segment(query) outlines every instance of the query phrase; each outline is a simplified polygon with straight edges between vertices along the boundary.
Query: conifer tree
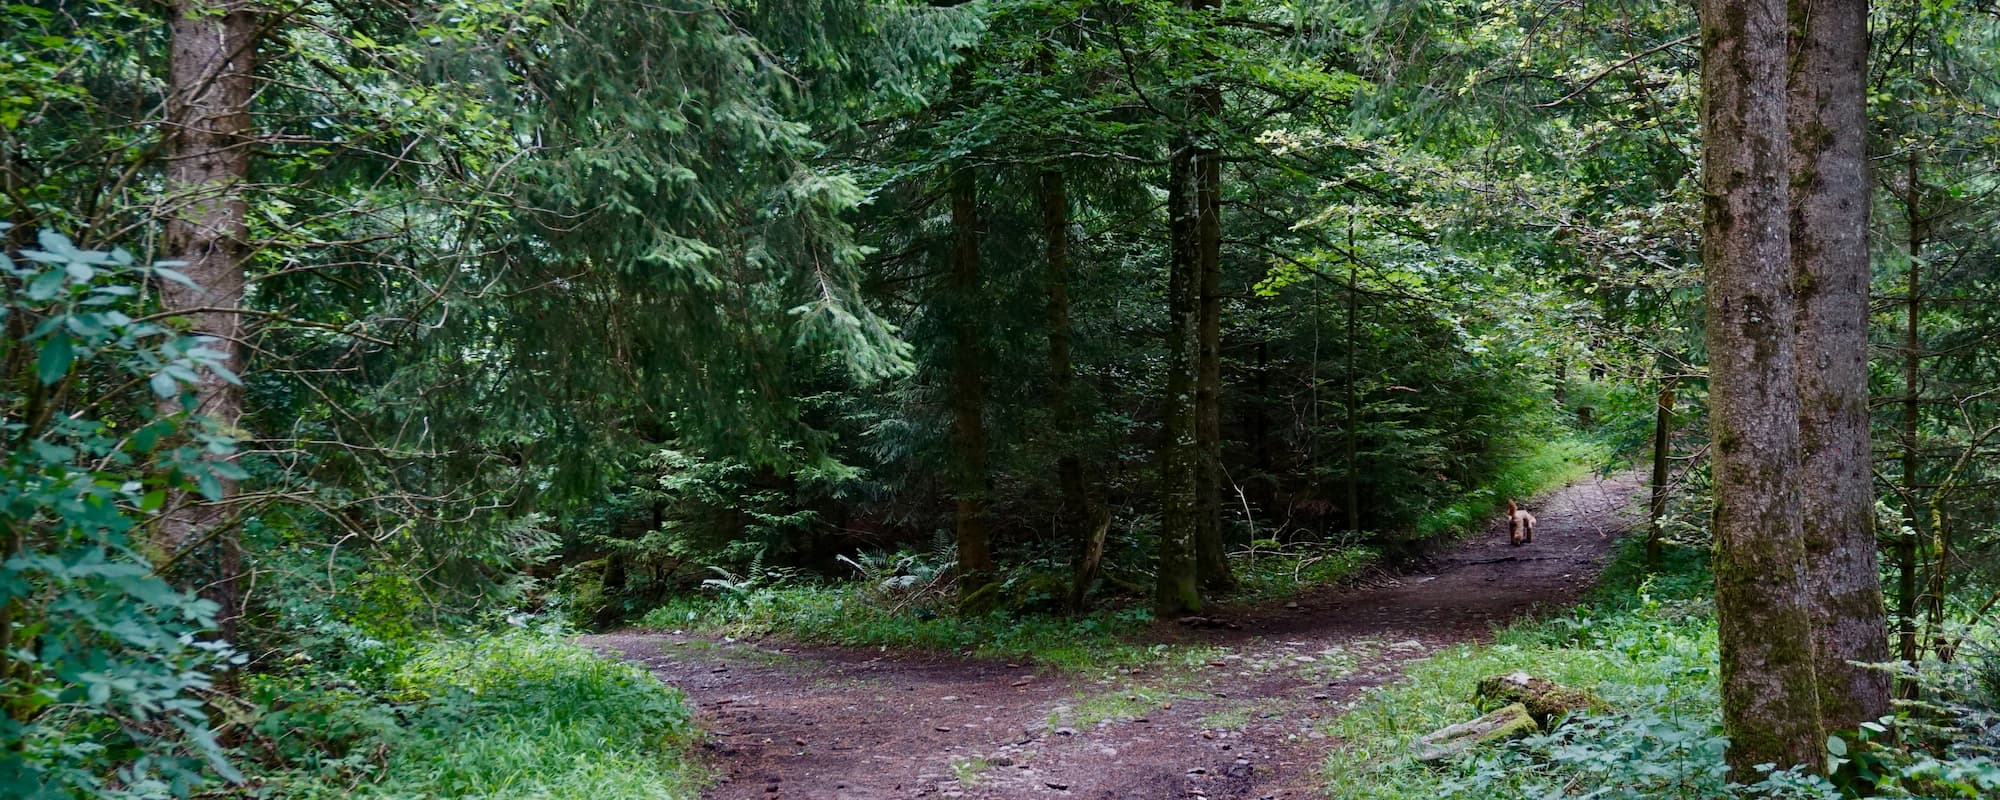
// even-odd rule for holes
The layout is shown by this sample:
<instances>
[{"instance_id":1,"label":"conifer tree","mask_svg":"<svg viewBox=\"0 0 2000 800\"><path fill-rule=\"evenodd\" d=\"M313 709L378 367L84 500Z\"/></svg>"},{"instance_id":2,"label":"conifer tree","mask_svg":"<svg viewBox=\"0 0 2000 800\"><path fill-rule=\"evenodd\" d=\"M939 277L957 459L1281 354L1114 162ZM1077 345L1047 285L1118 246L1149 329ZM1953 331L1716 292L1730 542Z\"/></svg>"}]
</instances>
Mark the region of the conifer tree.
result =
<instances>
[{"instance_id":1,"label":"conifer tree","mask_svg":"<svg viewBox=\"0 0 2000 800\"><path fill-rule=\"evenodd\" d=\"M1787 18L1785 0L1739 3L1708 0L1702 4L1704 238L1715 505L1713 522L1724 729L1730 738L1729 763L1738 780L1754 780L1758 764L1821 766L1825 758L1814 657L1815 649L1800 512L1799 406L1789 230L1790 145L1787 138Z\"/></svg>"}]
</instances>

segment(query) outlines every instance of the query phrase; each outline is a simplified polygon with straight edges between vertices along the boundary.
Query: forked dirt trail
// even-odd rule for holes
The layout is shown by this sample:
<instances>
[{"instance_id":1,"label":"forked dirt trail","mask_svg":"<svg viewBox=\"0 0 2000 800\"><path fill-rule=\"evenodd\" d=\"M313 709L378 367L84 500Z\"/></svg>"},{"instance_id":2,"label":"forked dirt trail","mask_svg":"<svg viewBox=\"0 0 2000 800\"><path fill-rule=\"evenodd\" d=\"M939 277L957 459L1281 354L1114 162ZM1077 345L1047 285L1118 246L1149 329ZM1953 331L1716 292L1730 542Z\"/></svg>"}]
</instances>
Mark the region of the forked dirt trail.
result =
<instances>
[{"instance_id":1,"label":"forked dirt trail","mask_svg":"<svg viewBox=\"0 0 2000 800\"><path fill-rule=\"evenodd\" d=\"M1170 798L1302 798L1312 796L1315 776L1330 747L1319 727L1366 689L1395 679L1404 664L1447 645L1478 639L1498 625L1539 608L1566 606L1593 582L1617 536L1629 526L1639 478L1628 474L1574 484L1528 506L1540 519L1533 545L1510 548L1502 524L1411 573L1229 613L1241 630L1196 631L1161 625L1160 636L1214 647L1196 666L1094 679L1061 676L1005 663L839 649L789 648L638 631L590 637L588 643L642 663L689 695L710 738L705 750L720 781L705 796L720 799L866 800L912 798L1088 798L1092 800L1166 800Z\"/></svg>"}]
</instances>

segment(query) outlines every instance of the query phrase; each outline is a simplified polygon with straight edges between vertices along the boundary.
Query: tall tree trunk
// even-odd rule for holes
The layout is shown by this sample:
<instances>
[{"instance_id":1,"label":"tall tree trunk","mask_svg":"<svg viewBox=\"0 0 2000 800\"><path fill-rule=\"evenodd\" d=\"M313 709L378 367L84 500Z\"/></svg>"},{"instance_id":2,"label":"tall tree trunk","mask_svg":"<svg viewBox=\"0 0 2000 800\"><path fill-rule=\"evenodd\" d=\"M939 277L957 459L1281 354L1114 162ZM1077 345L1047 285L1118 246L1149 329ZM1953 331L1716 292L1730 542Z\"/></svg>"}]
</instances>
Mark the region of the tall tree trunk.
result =
<instances>
[{"instance_id":1,"label":"tall tree trunk","mask_svg":"<svg viewBox=\"0 0 2000 800\"><path fill-rule=\"evenodd\" d=\"M1198 365L1195 389L1197 469L1195 479L1197 573L1204 588L1227 591L1234 588L1235 580L1228 563L1221 529L1220 324L1221 163L1216 126L1222 107L1221 89L1208 79L1191 88L1191 106L1197 125L1196 169L1197 245L1199 266ZM1194 0L1192 6L1197 11L1218 9L1220 0Z\"/></svg>"},{"instance_id":2,"label":"tall tree trunk","mask_svg":"<svg viewBox=\"0 0 2000 800\"><path fill-rule=\"evenodd\" d=\"M1865 83L1867 0L1790 0L1791 45L1788 115L1791 151L1790 250L1798 305L1797 332L1800 456L1800 508L1821 717L1828 730L1850 729L1888 713L1891 683L1888 673L1854 665L1888 661L1887 628L1873 522L1873 488L1868 399L1868 294L1870 278L1867 232L1871 195L1866 154Z\"/></svg>"},{"instance_id":3,"label":"tall tree trunk","mask_svg":"<svg viewBox=\"0 0 2000 800\"><path fill-rule=\"evenodd\" d=\"M1170 247L1168 290L1167 349L1162 443L1160 448L1162 524L1155 597L1156 610L1162 618L1202 608L1194 551L1198 513L1196 483L1199 455L1196 441L1195 376L1198 366L1198 289L1200 278L1198 211L1199 174L1194 142L1183 133L1170 154L1168 216Z\"/></svg>"},{"instance_id":4,"label":"tall tree trunk","mask_svg":"<svg viewBox=\"0 0 2000 800\"><path fill-rule=\"evenodd\" d=\"M1069 213L1065 176L1059 169L1046 169L1039 174L1038 189L1046 251L1047 331L1052 419L1056 436L1063 438L1056 464L1063 506L1060 524L1064 533L1075 541L1076 559L1070 602L1071 610L1080 610L1099 574L1108 519L1086 488L1076 437L1081 425L1074 398L1074 367L1071 353L1072 331L1068 286L1070 279L1069 240Z\"/></svg>"},{"instance_id":5,"label":"tall tree trunk","mask_svg":"<svg viewBox=\"0 0 2000 800\"><path fill-rule=\"evenodd\" d=\"M989 539L986 437L983 422L984 396L983 356L978 319L982 288L975 175L971 168L961 165L950 178L950 201L953 238L950 306L956 309L952 323L951 405L953 414L952 437L954 453L953 487L956 497L955 530L961 603L976 611L994 574Z\"/></svg>"},{"instance_id":6,"label":"tall tree trunk","mask_svg":"<svg viewBox=\"0 0 2000 800\"><path fill-rule=\"evenodd\" d=\"M163 281L160 294L165 310L184 312L194 335L211 338L206 348L219 352L232 372L242 373L242 318L237 310L243 298L248 251L245 188L249 178L252 125L249 112L258 22L251 3L240 0L177 0L172 13L165 151L167 200L164 246L167 257L185 262L181 270L196 286ZM196 576L205 596L219 604L217 619L223 638L234 638L240 611L241 554L235 532L217 528L227 523L225 506L184 494L171 503L156 529L154 547L164 557L172 558L190 547L213 547L214 568ZM207 372L193 390L194 409L223 431L237 430L242 412L241 388ZM164 411L179 411L179 400L163 400ZM222 480L224 496L235 493L234 481Z\"/></svg>"},{"instance_id":7,"label":"tall tree trunk","mask_svg":"<svg viewBox=\"0 0 2000 800\"><path fill-rule=\"evenodd\" d=\"M1914 666L1918 657L1918 550L1924 524L1922 489L1919 482L1921 468L1920 447L1921 366L1923 351L1921 338L1922 294L1921 258L1926 236L1921 208L1919 163L1914 149L1908 157L1905 190L1908 268L1905 306L1906 324L1903 352L1904 364L1901 430L1902 495L1905 527L1897 541L1899 658Z\"/></svg>"},{"instance_id":8,"label":"tall tree trunk","mask_svg":"<svg viewBox=\"0 0 2000 800\"><path fill-rule=\"evenodd\" d=\"M1662 377L1658 393L1653 445L1649 513L1649 524L1646 552L1648 566L1656 567L1660 564L1663 535L1662 522L1665 513L1671 476L1672 420L1675 403L1675 378Z\"/></svg>"},{"instance_id":9,"label":"tall tree trunk","mask_svg":"<svg viewBox=\"0 0 2000 800\"><path fill-rule=\"evenodd\" d=\"M1711 403L1715 504L1713 525L1724 730L1731 740L1727 758L1736 779L1755 779L1755 764L1823 766L1823 747L1799 508L1799 421L1789 247L1788 144L1786 133L1786 5L1784 0L1702 0L1700 12L1703 60L1703 258L1706 274L1706 336L1711 357Z\"/></svg>"},{"instance_id":10,"label":"tall tree trunk","mask_svg":"<svg viewBox=\"0 0 2000 800\"><path fill-rule=\"evenodd\" d=\"M1343 400L1344 419L1343 444L1344 448L1345 500L1348 534L1353 535L1360 533L1358 442L1359 435L1358 422L1359 399L1356 366L1356 353L1358 346L1358 258L1355 252L1354 222L1351 216L1348 223L1348 275L1345 332L1346 346L1344 370L1345 393Z\"/></svg>"}]
</instances>

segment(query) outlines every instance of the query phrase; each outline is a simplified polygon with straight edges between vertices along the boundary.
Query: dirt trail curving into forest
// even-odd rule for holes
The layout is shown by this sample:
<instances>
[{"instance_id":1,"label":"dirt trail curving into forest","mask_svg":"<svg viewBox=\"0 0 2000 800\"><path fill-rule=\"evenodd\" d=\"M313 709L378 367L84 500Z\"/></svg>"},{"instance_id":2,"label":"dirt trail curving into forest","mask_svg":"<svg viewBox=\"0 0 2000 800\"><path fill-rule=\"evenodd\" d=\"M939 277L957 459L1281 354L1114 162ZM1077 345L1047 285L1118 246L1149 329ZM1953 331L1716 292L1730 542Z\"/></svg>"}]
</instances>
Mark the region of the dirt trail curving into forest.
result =
<instances>
[{"instance_id":1,"label":"dirt trail curving into forest","mask_svg":"<svg viewBox=\"0 0 2000 800\"><path fill-rule=\"evenodd\" d=\"M1364 691L1398 677L1404 664L1445 646L1479 639L1509 619L1570 604L1594 581L1616 538L1632 523L1637 473L1573 484L1530 505L1540 520L1533 545L1510 548L1503 523L1408 573L1226 613L1238 630L1197 631L1161 625L1160 636L1215 647L1212 657L1192 669L1138 671L1101 681L1058 675L1015 664L859 650L783 647L641 631L586 637L589 644L639 662L688 693L709 736L705 751L720 780L705 796L722 800L789 798L804 800L896 800L903 798L1088 798L1092 800L1165 800L1169 798L1306 798L1331 744L1318 729Z\"/></svg>"}]
</instances>

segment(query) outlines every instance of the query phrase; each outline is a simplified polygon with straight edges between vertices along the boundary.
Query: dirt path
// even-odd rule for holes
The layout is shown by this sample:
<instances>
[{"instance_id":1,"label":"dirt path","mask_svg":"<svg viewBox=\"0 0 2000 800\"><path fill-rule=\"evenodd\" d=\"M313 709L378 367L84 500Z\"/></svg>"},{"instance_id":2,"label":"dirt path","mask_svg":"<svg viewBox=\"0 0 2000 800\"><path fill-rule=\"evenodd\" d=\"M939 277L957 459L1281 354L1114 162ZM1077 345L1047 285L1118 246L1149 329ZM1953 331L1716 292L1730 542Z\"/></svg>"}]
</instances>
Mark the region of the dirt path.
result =
<instances>
[{"instance_id":1,"label":"dirt path","mask_svg":"<svg viewBox=\"0 0 2000 800\"><path fill-rule=\"evenodd\" d=\"M719 782L706 796L718 799L865 800L911 798L1087 798L1101 800L1308 798L1328 744L1318 727L1363 691L1396 678L1403 664L1444 646L1481 638L1496 625L1539 608L1570 604L1594 580L1617 535L1631 522L1627 508L1641 482L1630 473L1572 485L1529 506L1541 520L1532 546L1509 547L1503 524L1408 575L1234 612L1240 631L1162 631L1178 641L1210 646L1194 667L1116 675L1099 680L1059 676L1016 665L852 650L787 648L636 631L587 638L590 644L643 663L697 702Z\"/></svg>"}]
</instances>

